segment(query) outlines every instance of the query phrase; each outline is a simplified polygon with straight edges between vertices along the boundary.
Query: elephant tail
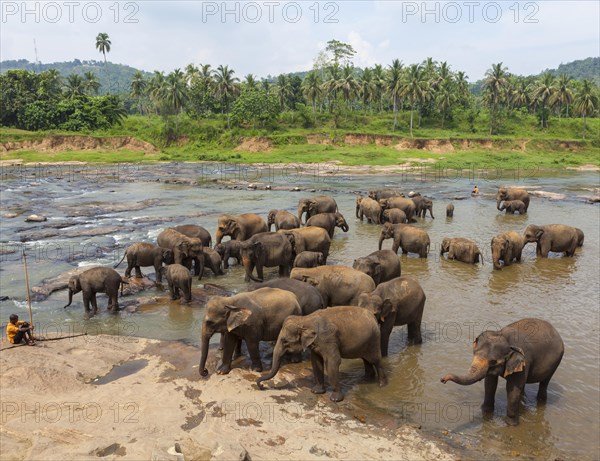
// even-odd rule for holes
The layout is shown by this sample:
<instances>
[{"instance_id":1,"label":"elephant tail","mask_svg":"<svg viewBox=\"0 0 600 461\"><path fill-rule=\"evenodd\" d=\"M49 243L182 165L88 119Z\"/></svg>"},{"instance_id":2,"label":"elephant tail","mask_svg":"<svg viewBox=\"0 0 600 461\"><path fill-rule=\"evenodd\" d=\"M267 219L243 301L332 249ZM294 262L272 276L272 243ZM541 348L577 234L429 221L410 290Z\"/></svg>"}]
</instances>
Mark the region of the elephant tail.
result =
<instances>
[{"instance_id":1,"label":"elephant tail","mask_svg":"<svg viewBox=\"0 0 600 461\"><path fill-rule=\"evenodd\" d=\"M128 281L122 277L121 278L120 284L121 292L121 296L123 296L123 288L125 284L129 284L129 281Z\"/></svg>"},{"instance_id":2,"label":"elephant tail","mask_svg":"<svg viewBox=\"0 0 600 461\"><path fill-rule=\"evenodd\" d=\"M121 263L122 263L125 258L127 254L127 251L125 251L122 258L121 259L117 264L112 267L116 269Z\"/></svg>"}]
</instances>

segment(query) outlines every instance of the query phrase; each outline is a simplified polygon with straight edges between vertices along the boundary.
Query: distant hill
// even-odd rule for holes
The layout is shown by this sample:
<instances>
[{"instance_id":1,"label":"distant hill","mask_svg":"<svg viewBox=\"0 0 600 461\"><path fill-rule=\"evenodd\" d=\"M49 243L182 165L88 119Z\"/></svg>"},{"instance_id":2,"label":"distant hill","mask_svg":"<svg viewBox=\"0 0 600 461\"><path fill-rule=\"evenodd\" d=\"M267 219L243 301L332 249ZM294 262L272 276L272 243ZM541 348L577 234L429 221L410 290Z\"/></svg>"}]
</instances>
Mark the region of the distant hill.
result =
<instances>
[{"instance_id":1,"label":"distant hill","mask_svg":"<svg viewBox=\"0 0 600 461\"><path fill-rule=\"evenodd\" d=\"M574 61L564 64L561 63L556 69L547 69L541 73L549 72L554 75L557 76L564 74L574 79L580 80L587 79L596 83L596 85L600 86L600 57L593 57Z\"/></svg>"},{"instance_id":2,"label":"distant hill","mask_svg":"<svg viewBox=\"0 0 600 461\"><path fill-rule=\"evenodd\" d=\"M25 59L19 60L9 60L0 62L0 73L4 73L9 70L17 69L21 69L38 72L42 72L51 69L57 69L63 78L71 74L83 75L86 72L92 72L96 74L101 85L99 92L101 94L107 93L109 89L111 94L118 93L128 93L132 77L138 69L125 65L108 62L98 61L93 60L85 61L76 60L65 62L58 62L45 64L37 63L32 63ZM142 71L146 78L153 74Z\"/></svg>"}]
</instances>

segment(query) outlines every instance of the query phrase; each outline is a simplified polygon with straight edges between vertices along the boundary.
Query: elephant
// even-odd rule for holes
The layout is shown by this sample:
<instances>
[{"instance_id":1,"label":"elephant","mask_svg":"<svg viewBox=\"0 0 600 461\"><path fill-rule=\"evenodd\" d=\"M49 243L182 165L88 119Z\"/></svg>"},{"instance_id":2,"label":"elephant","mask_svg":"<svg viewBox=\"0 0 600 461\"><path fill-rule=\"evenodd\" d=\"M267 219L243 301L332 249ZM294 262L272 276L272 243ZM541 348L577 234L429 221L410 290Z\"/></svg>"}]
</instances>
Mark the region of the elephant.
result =
<instances>
[{"instance_id":1,"label":"elephant","mask_svg":"<svg viewBox=\"0 0 600 461\"><path fill-rule=\"evenodd\" d=\"M202 241L198 238L191 238L177 231L172 228L168 228L160 233L157 238L158 245L163 248L170 249L173 251L174 263L184 265L192 263L186 259L191 259L195 264L195 273L201 280L204 269L204 257Z\"/></svg>"},{"instance_id":2,"label":"elephant","mask_svg":"<svg viewBox=\"0 0 600 461\"><path fill-rule=\"evenodd\" d=\"M323 256L323 264L326 264L331 244L331 239L327 231L321 227L312 226L303 228L288 230L279 230L278 232L286 235L292 244L294 257L299 254L305 251L310 251L321 252Z\"/></svg>"},{"instance_id":3,"label":"elephant","mask_svg":"<svg viewBox=\"0 0 600 461\"><path fill-rule=\"evenodd\" d=\"M199 367L200 375L208 376L208 371L205 367L207 359L210 339L216 333L224 334L222 363L217 370L217 374L227 374L231 369L231 364L235 347L240 338L245 340L252 363L252 370L259 371L263 369L259 351L259 341L275 341L286 318L291 315L301 315L302 311L295 294L289 291L273 288L261 288L251 292L244 292L230 297L214 296L207 303L201 331L201 357Z\"/></svg>"},{"instance_id":4,"label":"elephant","mask_svg":"<svg viewBox=\"0 0 600 461\"><path fill-rule=\"evenodd\" d=\"M359 295L364 292L369 292L374 290L376 286L372 278L366 274L362 272L346 266L336 265L330 265L311 268L296 268L292 269L290 276L293 279L304 281L316 287L321 294L327 306L350 305L357 305Z\"/></svg>"},{"instance_id":5,"label":"elephant","mask_svg":"<svg viewBox=\"0 0 600 461\"><path fill-rule=\"evenodd\" d=\"M465 263L474 264L481 262L483 265L483 255L475 242L471 240L463 238L443 238L440 249L440 256L442 256L446 253L448 253L448 260L457 260Z\"/></svg>"},{"instance_id":6,"label":"elephant","mask_svg":"<svg viewBox=\"0 0 600 461\"><path fill-rule=\"evenodd\" d=\"M114 266L115 270L121 263L126 256L128 265L125 273L125 277L130 277L132 269L135 268L136 278L143 278L140 267L153 266L155 270L156 280L159 284L162 280L162 275L160 270L164 263L166 265L174 263L174 255L171 249L162 248L151 243L137 242L129 246L126 250L122 259Z\"/></svg>"},{"instance_id":7,"label":"elephant","mask_svg":"<svg viewBox=\"0 0 600 461\"><path fill-rule=\"evenodd\" d=\"M271 226L274 225L276 231L280 229L289 229L300 228L301 226L300 220L290 212L283 210L272 209L268 214L267 225L268 223L268 231L271 232Z\"/></svg>"},{"instance_id":8,"label":"elephant","mask_svg":"<svg viewBox=\"0 0 600 461\"><path fill-rule=\"evenodd\" d=\"M485 331L476 338L473 344L473 356L472 364L467 374L462 377L447 373L441 380L442 384L451 381L464 385L471 385L485 378L485 397L481 408L486 413L493 412L499 375L506 379L507 405L507 424L516 426L519 422L519 406L526 383L539 383L537 398L538 402L546 402L548 384L559 365L564 353L564 344L559 334L551 324L541 319L527 318L510 324L498 331Z\"/></svg>"},{"instance_id":9,"label":"elephant","mask_svg":"<svg viewBox=\"0 0 600 461\"><path fill-rule=\"evenodd\" d=\"M388 209L384 210L383 215L383 223L388 222L394 224L407 223L406 214L401 209L395 208L391 208L393 209Z\"/></svg>"},{"instance_id":10,"label":"elephant","mask_svg":"<svg viewBox=\"0 0 600 461\"><path fill-rule=\"evenodd\" d=\"M333 390L329 399L335 402L343 401L344 396L340 389L339 370L342 358L363 358L366 377L373 378L377 373L379 385L384 387L388 382L383 368L380 347L380 332L375 318L368 310L353 306L339 306L319 311L304 317L292 316L285 320L274 349L271 371L257 379L258 386L262 389L262 383L275 377L279 370L282 356L287 353L298 353L306 349L310 349L314 383L311 392L317 394L326 393L325 376L326 372Z\"/></svg>"},{"instance_id":11,"label":"elephant","mask_svg":"<svg viewBox=\"0 0 600 461\"><path fill-rule=\"evenodd\" d=\"M520 188L514 188L500 187L497 192L496 197L496 202L498 211L500 208L500 204L502 201L521 200L525 205L524 212L526 213L528 209L530 201L530 196L526 189Z\"/></svg>"},{"instance_id":12,"label":"elephant","mask_svg":"<svg viewBox=\"0 0 600 461\"><path fill-rule=\"evenodd\" d=\"M407 222L411 222L416 214L416 206L412 199L407 198L403 197L391 197L393 198L379 200L383 212L387 209L397 208L402 210L406 214Z\"/></svg>"},{"instance_id":13,"label":"elephant","mask_svg":"<svg viewBox=\"0 0 600 461\"><path fill-rule=\"evenodd\" d=\"M408 224L396 224L384 223L380 236L378 249L381 251L383 240L393 238L392 252L397 253L399 248L402 248L402 252L406 254L410 252L419 254L420 258L427 258L430 247L430 240L429 236L425 230L420 229Z\"/></svg>"},{"instance_id":14,"label":"elephant","mask_svg":"<svg viewBox=\"0 0 600 461\"><path fill-rule=\"evenodd\" d=\"M228 263L230 257L237 259L238 264L241 264L241 253L240 255L241 242L237 240L230 240L217 244L214 249L221 257L224 269L229 268L229 261Z\"/></svg>"},{"instance_id":15,"label":"elephant","mask_svg":"<svg viewBox=\"0 0 600 461\"><path fill-rule=\"evenodd\" d=\"M381 224L381 205L377 201L372 199L368 197L356 197L356 217L363 221L363 218L366 217L368 223Z\"/></svg>"},{"instance_id":16,"label":"elephant","mask_svg":"<svg viewBox=\"0 0 600 461\"><path fill-rule=\"evenodd\" d=\"M359 306L369 309L378 320L381 332L381 352L384 357L388 355L389 339L394 326L408 325L408 341L418 344L422 343L421 324L426 296L421 286L414 278L403 276L382 283L373 291L369 293L364 293L359 296Z\"/></svg>"},{"instance_id":17,"label":"elephant","mask_svg":"<svg viewBox=\"0 0 600 461\"><path fill-rule=\"evenodd\" d=\"M370 276L376 285L401 276L401 266L400 259L396 253L391 250L380 250L372 253L365 257L361 257L354 260L353 264L353 268L362 272Z\"/></svg>"},{"instance_id":18,"label":"elephant","mask_svg":"<svg viewBox=\"0 0 600 461\"><path fill-rule=\"evenodd\" d=\"M504 266L510 266L514 260L521 262L522 251L525 244L524 238L518 233L514 231L510 231L499 234L491 239L491 246L493 265L494 269L501 270L502 268L500 261L504 261Z\"/></svg>"},{"instance_id":19,"label":"elephant","mask_svg":"<svg viewBox=\"0 0 600 461\"><path fill-rule=\"evenodd\" d=\"M240 252L245 270L245 282L251 280L257 282L262 282L264 278L263 268L279 266L279 277L288 277L292 260L292 245L285 235L275 232L263 232L255 235L240 244ZM251 274L256 266L258 279Z\"/></svg>"},{"instance_id":20,"label":"elephant","mask_svg":"<svg viewBox=\"0 0 600 461\"><path fill-rule=\"evenodd\" d=\"M310 268L319 266L324 265L323 258L323 254L320 252L307 251L303 251L296 256L293 262L293 267Z\"/></svg>"},{"instance_id":21,"label":"elephant","mask_svg":"<svg viewBox=\"0 0 600 461\"><path fill-rule=\"evenodd\" d=\"M427 210L429 210L431 218L435 219L432 212L433 203L431 199L421 196L419 193L410 199L415 203L415 213L417 217L425 218Z\"/></svg>"},{"instance_id":22,"label":"elephant","mask_svg":"<svg viewBox=\"0 0 600 461\"><path fill-rule=\"evenodd\" d=\"M212 247L212 238L210 232L203 227L196 225L189 224L187 225L183 225L172 227L177 231L189 237L194 238L198 238L201 240L204 247Z\"/></svg>"},{"instance_id":23,"label":"elephant","mask_svg":"<svg viewBox=\"0 0 600 461\"><path fill-rule=\"evenodd\" d=\"M306 220L315 215L321 213L334 213L338 211L337 203L332 197L326 196L318 196L311 198L304 198L299 200L297 212L298 219L302 222L302 217L305 212L306 214Z\"/></svg>"},{"instance_id":24,"label":"elephant","mask_svg":"<svg viewBox=\"0 0 600 461\"><path fill-rule=\"evenodd\" d=\"M400 190L391 188L385 189L372 190L368 192L368 197L378 202L382 199L386 199L394 197L404 197L404 194Z\"/></svg>"},{"instance_id":25,"label":"elephant","mask_svg":"<svg viewBox=\"0 0 600 461\"><path fill-rule=\"evenodd\" d=\"M231 240L235 240L244 241L256 234L268 231L266 222L258 215L253 213L246 213L239 215L221 215L218 220L216 235L216 244L220 244L224 236L230 236Z\"/></svg>"},{"instance_id":26,"label":"elephant","mask_svg":"<svg viewBox=\"0 0 600 461\"><path fill-rule=\"evenodd\" d=\"M453 203L451 203L447 205L446 212L446 217L453 217L454 209L455 207Z\"/></svg>"},{"instance_id":27,"label":"elephant","mask_svg":"<svg viewBox=\"0 0 600 461\"><path fill-rule=\"evenodd\" d=\"M565 252L566 256L573 257L576 249L579 245L579 241L583 242L583 231L580 235L576 228L567 225L557 224L551 224L542 226L532 225L527 226L524 233L525 244L537 242L536 255L547 258L550 251L560 253Z\"/></svg>"},{"instance_id":28,"label":"elephant","mask_svg":"<svg viewBox=\"0 0 600 461\"><path fill-rule=\"evenodd\" d=\"M69 294L68 303L64 307L71 306L73 295L82 292L84 306L86 312L90 312L90 301L95 315L97 311L97 306L96 293L106 293L109 299L108 306L110 310L119 311L118 300L119 288L121 288L121 296L123 285L129 283L121 277L122 276L113 269L108 267L95 267L73 276L69 279L68 286Z\"/></svg>"},{"instance_id":29,"label":"elephant","mask_svg":"<svg viewBox=\"0 0 600 461\"><path fill-rule=\"evenodd\" d=\"M185 266L178 264L173 264L161 269L165 272L165 273L171 297L171 300L176 300L181 298L180 290L183 293L184 299L188 304L192 299L191 287L192 289L192 276L190 270Z\"/></svg>"},{"instance_id":30,"label":"elephant","mask_svg":"<svg viewBox=\"0 0 600 461\"><path fill-rule=\"evenodd\" d=\"M330 238L333 238L335 229L336 227L340 227L344 232L348 232L349 226L342 214L338 212L333 213L320 213L316 215L309 218L306 222L306 227L320 227L324 229L328 232Z\"/></svg>"},{"instance_id":31,"label":"elephant","mask_svg":"<svg viewBox=\"0 0 600 461\"><path fill-rule=\"evenodd\" d=\"M248 291L253 291L264 287L281 289L294 293L299 303L303 315L308 315L317 310L326 308L326 305L318 289L308 283L302 281L289 278L276 278L251 287L250 287Z\"/></svg>"},{"instance_id":32,"label":"elephant","mask_svg":"<svg viewBox=\"0 0 600 461\"><path fill-rule=\"evenodd\" d=\"M519 200L509 200L507 201L503 201L498 210L501 211L506 210L506 214L513 214L517 212L522 215L526 213L526 209L524 201Z\"/></svg>"},{"instance_id":33,"label":"elephant","mask_svg":"<svg viewBox=\"0 0 600 461\"><path fill-rule=\"evenodd\" d=\"M222 259L220 254L214 249L208 247L204 247L203 250L205 263L205 267L211 270L215 276L224 275L222 268Z\"/></svg>"}]
</instances>

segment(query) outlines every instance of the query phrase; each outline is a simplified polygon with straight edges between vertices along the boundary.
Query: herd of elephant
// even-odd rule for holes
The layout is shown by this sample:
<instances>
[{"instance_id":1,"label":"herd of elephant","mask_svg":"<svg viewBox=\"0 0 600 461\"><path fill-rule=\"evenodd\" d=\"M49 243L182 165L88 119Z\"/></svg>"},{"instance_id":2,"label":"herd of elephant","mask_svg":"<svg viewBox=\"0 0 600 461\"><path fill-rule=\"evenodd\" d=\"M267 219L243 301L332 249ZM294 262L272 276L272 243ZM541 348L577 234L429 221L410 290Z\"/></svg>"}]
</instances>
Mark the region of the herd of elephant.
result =
<instances>
[{"instance_id":1,"label":"herd of elephant","mask_svg":"<svg viewBox=\"0 0 600 461\"><path fill-rule=\"evenodd\" d=\"M356 218L382 225L378 250L354 261L353 267L326 264L336 226L347 232L349 227L333 198L326 196L300 199L296 215L284 210L271 210L266 221L257 214L221 215L218 220L215 247L210 233L199 225L185 225L167 229L158 234L157 243L135 243L129 246L118 265L126 258L128 265L123 279L113 268L101 267L88 270L69 280L69 306L74 293L82 291L85 309L97 311L96 292L108 293L110 309L118 310L118 290L135 269L137 277L142 277L141 267L154 266L158 284L165 275L172 300L182 297L188 303L192 298L192 271L200 279L207 268L217 275L223 275L232 257L245 267L245 280L255 282L247 291L231 296L213 296L207 302L200 336L201 354L199 369L202 376L209 375L206 367L210 341L214 334L221 333L222 360L216 371L220 374L229 374L233 360L241 355L242 339L246 344L253 371L261 372L263 368L259 350L260 341L275 341L271 371L257 379L259 387L278 373L284 355L288 354L292 360L298 360L302 351L309 350L314 379L313 393L325 393L325 373L332 388L331 401L343 400L339 379L341 358L362 358L367 377L376 378L382 387L387 382L381 358L388 355L389 338L394 326L407 325L409 343L422 343L421 324L426 296L418 281L411 277L401 275L401 263L396 251L427 257L431 243L427 232L410 224L428 212L433 219L433 200L412 193L407 198L397 189L380 189L356 199ZM474 340L472 365L466 376L447 374L441 379L468 386L485 378L484 411L493 411L498 375L507 379L507 423L518 424L519 403L526 383L539 383L538 400L545 401L549 382L560 362L565 348L560 335L548 322L538 319L522 319L498 331L485 331ZM583 242L582 230L559 224L541 226L529 225L522 236L513 230L496 236L491 241L492 256L495 270L520 260L524 244L536 242L538 256L547 257L549 251L572 255ZM482 253L474 242L465 238L445 238L441 245L441 254L449 253L447 258L473 264L479 262ZM529 205L529 195L525 189L499 188L496 208L525 213ZM264 267L279 267L279 277L264 282ZM381 250L384 239L393 239L392 250ZM454 204L447 207L447 217L453 217Z\"/></svg>"}]
</instances>

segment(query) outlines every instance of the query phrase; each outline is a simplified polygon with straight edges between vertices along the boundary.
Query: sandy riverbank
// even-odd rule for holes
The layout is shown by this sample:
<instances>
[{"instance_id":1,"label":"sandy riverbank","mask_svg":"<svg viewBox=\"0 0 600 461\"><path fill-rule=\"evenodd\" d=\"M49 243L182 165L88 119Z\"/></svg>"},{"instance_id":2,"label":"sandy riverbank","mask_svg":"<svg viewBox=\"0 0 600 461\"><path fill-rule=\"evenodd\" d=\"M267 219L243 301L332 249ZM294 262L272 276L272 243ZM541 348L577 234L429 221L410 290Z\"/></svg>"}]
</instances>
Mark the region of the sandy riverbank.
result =
<instances>
[{"instance_id":1,"label":"sandy riverbank","mask_svg":"<svg viewBox=\"0 0 600 461\"><path fill-rule=\"evenodd\" d=\"M56 341L39 342L33 347L26 346L2 351L0 355L0 392L1 398L0 459L5 460L115 459L120 460L210 460L363 459L408 460L455 459L452 455L425 438L413 427L383 428L353 406L352 395L338 405L330 402L327 395L315 396L309 392L310 367L307 362L294 366L294 374L282 371L266 390L259 391L253 381L259 375L244 368L236 368L227 376L212 375L206 380L198 376L199 349L179 343L115 336L84 336ZM107 375L114 366L122 372L119 378L104 384L94 384L96 378ZM209 370L214 370L217 351L211 351Z\"/></svg>"}]
</instances>

